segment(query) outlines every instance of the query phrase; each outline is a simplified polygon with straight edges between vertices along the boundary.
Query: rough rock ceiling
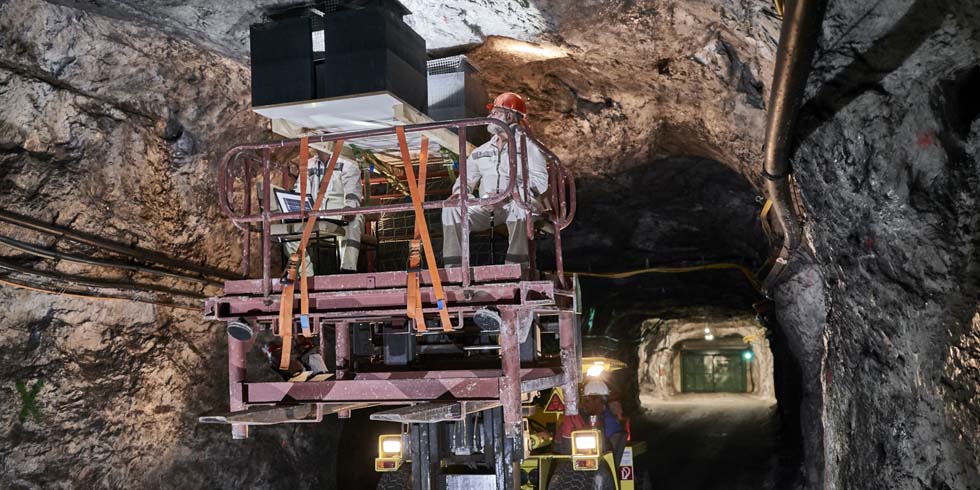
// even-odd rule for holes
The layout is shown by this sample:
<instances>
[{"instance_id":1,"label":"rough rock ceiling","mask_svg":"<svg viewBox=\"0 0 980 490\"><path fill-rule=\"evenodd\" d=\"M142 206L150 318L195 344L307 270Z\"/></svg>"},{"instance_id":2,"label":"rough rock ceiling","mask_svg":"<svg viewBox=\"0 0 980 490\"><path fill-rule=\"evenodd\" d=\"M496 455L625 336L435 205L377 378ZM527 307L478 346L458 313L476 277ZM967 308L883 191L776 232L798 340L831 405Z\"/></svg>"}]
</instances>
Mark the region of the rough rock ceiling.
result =
<instances>
[{"instance_id":1,"label":"rough rock ceiling","mask_svg":"<svg viewBox=\"0 0 980 490\"><path fill-rule=\"evenodd\" d=\"M666 167L658 181L658 163L677 156L717 161L742 175L751 185L758 185L768 80L778 34L778 22L770 2L635 2L469 1L456 2L412 0L403 3L415 13L408 20L435 51L464 48L487 41L469 55L482 70L490 95L511 89L529 97L532 123L538 136L556 151L577 174L586 200L618 181L630 188L634 208L646 208L643 196L655 192L658 200L683 202L687 183L667 183L674 170ZM698 220L696 212L689 216L661 209L656 216L634 217L688 245L688 254L675 247L663 247L662 233L647 226L622 237L623 228L594 241L606 215L594 213L590 225L587 210L571 232L569 246L590 240L589 249L601 257L625 248L651 250L629 260L631 264L653 261L660 264L731 259L757 267L766 251L760 247L758 211L762 203L755 203L747 186L740 205L723 213L734 220ZM248 25L261 19L265 10L295 3L279 1L191 2L110 0L106 2L71 2L75 6L125 18L135 18L238 57L246 55ZM725 209L727 205L709 196L689 208ZM655 188L629 182L642 174L662 183Z\"/></svg>"},{"instance_id":2,"label":"rough rock ceiling","mask_svg":"<svg viewBox=\"0 0 980 490\"><path fill-rule=\"evenodd\" d=\"M235 57L244 58L248 56L248 25L262 20L265 12L271 9L307 2L296 0L250 0L232 1L188 0L54 0L53 2L128 21L137 20ZM460 1L430 0L402 0L403 4L414 13L405 20L427 40L427 49L439 51L450 50L481 43L487 36L498 35L524 40L533 40L553 36L555 10L564 11L566 2L516 0L498 1L464 0Z\"/></svg>"},{"instance_id":3,"label":"rough rock ceiling","mask_svg":"<svg viewBox=\"0 0 980 490\"><path fill-rule=\"evenodd\" d=\"M403 3L415 13L406 20L427 40L429 49L437 52L473 46L495 36L545 43L545 51L504 40L488 43L471 55L485 71L491 93L512 89L529 95L536 126L543 139L582 142L576 148L560 147L561 155L580 172L612 172L648 159L680 154L707 157L736 168L756 183L767 87L778 34L778 20L770 2L659 1L638 3L631 1L449 1L409 0ZM261 20L266 10L298 2L277 0L213 1L54 0L60 3L129 21L133 19L239 58L247 57L248 25Z\"/></svg>"}]
</instances>

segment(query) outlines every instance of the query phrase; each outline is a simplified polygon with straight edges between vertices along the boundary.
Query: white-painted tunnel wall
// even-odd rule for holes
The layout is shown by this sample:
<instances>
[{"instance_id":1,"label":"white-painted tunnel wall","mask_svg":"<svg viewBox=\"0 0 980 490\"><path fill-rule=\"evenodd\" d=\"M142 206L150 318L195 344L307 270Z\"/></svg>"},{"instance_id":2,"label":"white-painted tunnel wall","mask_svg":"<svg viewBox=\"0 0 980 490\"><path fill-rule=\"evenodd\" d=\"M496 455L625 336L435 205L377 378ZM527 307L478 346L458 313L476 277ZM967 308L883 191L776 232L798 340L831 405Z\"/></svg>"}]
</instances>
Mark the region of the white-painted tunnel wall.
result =
<instances>
[{"instance_id":1,"label":"white-painted tunnel wall","mask_svg":"<svg viewBox=\"0 0 980 490\"><path fill-rule=\"evenodd\" d=\"M659 326L657 332L642 342L639 348L638 380L641 397L650 397L666 399L681 393L680 348L683 343L690 341L704 340L705 328L709 328L719 344L731 347L738 342L751 341L744 344L744 348L751 348L753 356L749 363L748 394L774 399L773 359L764 330L754 317L749 315L721 318L712 315L704 318L690 318L666 320ZM653 319L646 322L655 322L660 320Z\"/></svg>"}]
</instances>

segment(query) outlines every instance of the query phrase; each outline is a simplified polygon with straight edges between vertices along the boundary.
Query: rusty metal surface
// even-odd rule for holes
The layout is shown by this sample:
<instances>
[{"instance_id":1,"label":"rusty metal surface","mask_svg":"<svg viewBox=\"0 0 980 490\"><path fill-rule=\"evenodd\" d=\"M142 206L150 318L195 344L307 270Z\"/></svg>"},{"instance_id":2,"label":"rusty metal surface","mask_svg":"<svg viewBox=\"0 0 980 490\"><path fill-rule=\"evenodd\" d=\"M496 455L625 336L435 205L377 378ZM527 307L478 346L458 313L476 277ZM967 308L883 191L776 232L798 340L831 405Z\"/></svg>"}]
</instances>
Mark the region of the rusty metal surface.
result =
<instances>
[{"instance_id":1,"label":"rusty metal surface","mask_svg":"<svg viewBox=\"0 0 980 490\"><path fill-rule=\"evenodd\" d=\"M399 288L377 290L331 291L309 292L311 311L376 309L391 306L404 306L405 289ZM447 300L455 304L464 305L474 303L499 302L508 302L523 303L521 282L483 285L475 292L459 286L444 288ZM529 285L526 291L532 291L540 295L542 299L535 300L535 304L553 304L554 285L548 281ZM238 302L256 307L268 304L263 297L222 297L221 302L232 304ZM430 288L421 288L420 293L423 304L435 304L434 291ZM269 306L278 312L279 299L274 299ZM294 295L294 301L299 300L299 295Z\"/></svg>"},{"instance_id":2,"label":"rusty metal surface","mask_svg":"<svg viewBox=\"0 0 980 490\"><path fill-rule=\"evenodd\" d=\"M447 402L432 402L400 407L370 414L370 419L374 421L382 421L404 423L435 423L461 420L467 415L500 406L500 402L495 400L483 401Z\"/></svg>"},{"instance_id":3,"label":"rusty metal surface","mask_svg":"<svg viewBox=\"0 0 980 490\"><path fill-rule=\"evenodd\" d=\"M520 426L520 382L512 382L498 370L477 371L445 371L443 375L436 377L405 376L413 373L358 373L351 379L335 379L326 381L293 383L287 382L241 383L242 390L245 395L245 405L287 402L293 403L336 402L403 402L408 403L435 400L461 401L468 400L502 401L501 392L505 384L516 395L518 419L516 423ZM543 386L552 381L551 387L556 386L565 376L556 368L530 368L511 379L539 383ZM390 374L386 379L379 379L381 374ZM460 376L450 377L449 373L456 373Z\"/></svg>"},{"instance_id":4,"label":"rusty metal surface","mask_svg":"<svg viewBox=\"0 0 980 490\"><path fill-rule=\"evenodd\" d=\"M227 151L219 162L218 179L218 199L220 208L243 233L243 271L247 276L251 250L249 235L260 230L253 229L251 223L261 224L263 263L263 283L266 294L271 294L270 222L301 218L304 213L271 213L268 205L258 213L251 213L252 162L260 162L263 187L262 202L271 203L271 175L274 167L285 178L289 173L287 168L292 158L272 160L272 150L299 148L300 139L264 143L240 145ZM525 177L524 189L518 188L516 179L510 180L506 189L494 195L475 198L465 194L456 198L422 203L424 209L436 209L454 206L459 207L463 220L461 284L471 285L469 263L467 207L493 205L510 199L529 211L527 181ZM541 217L554 225L557 235L570 224L575 212L575 183L558 158L538 141L530 138L540 149L548 162L549 180L552 186L552 210ZM467 155L465 128L498 124L508 135L509 167L512 176L517 174L518 164L522 169L527 167L526 151L517 160L517 142L511 129L496 119L477 118L403 126L407 133L430 131L434 129L453 129L458 132L460 147L456 149L459 156L460 177L465 180ZM326 135L308 139L310 143L323 143L342 140L348 143L359 139L394 134L396 127ZM360 207L358 213L368 215L395 212L409 212L413 209L410 203ZM307 211L306 216L339 216L348 211L340 209ZM233 206L236 189L245 194L243 210L239 211ZM561 257L560 240L555 239L556 257ZM526 137L522 137L520 144L526 146ZM240 190L235 184L240 181L244 184ZM528 237L533 248L533 232ZM559 263L559 273L564 272Z\"/></svg>"},{"instance_id":5,"label":"rusty metal surface","mask_svg":"<svg viewBox=\"0 0 980 490\"><path fill-rule=\"evenodd\" d=\"M452 378L493 378L502 376L504 372L502 369L481 369L479 370L446 370L378 372L357 373L355 379L374 380L403 379L429 379ZM562 372L561 368L555 367L537 367L533 368L524 368L520 370L520 376L522 380L533 380L551 377Z\"/></svg>"},{"instance_id":6,"label":"rusty metal surface","mask_svg":"<svg viewBox=\"0 0 980 490\"><path fill-rule=\"evenodd\" d=\"M507 440L498 449L510 457L518 453L521 437L521 394L564 385L569 407L576 408L574 384L578 381L579 344L573 294L564 275L560 231L570 225L575 213L575 183L554 154L532 138L548 159L550 210L541 217L554 225L557 274L526 273L516 264L470 267L468 208L512 200L529 212L529 180L511 179L507 188L498 194L477 198L466 196L422 203L425 210L457 206L462 216L462 266L438 269L451 315L459 325L478 308L489 304L499 308L504 321L500 334L500 369L375 372L357 373L351 359L350 323L365 321L389 321L405 318L407 273L403 271L308 277L311 319L322 355L327 347L324 334L334 329L336 367L334 379L312 382L247 382L244 358L253 345L229 338L229 380L230 414L214 416L205 421L231 424L234 438L247 438L249 425L319 421L328 413L347 418L351 410L377 405L422 404L381 412L390 418L411 423L428 420L456 420L467 413L499 407ZM271 223L300 218L301 213L272 213L267 205L255 212L251 203L255 179L262 181L262 202L270 203L273 173L288 174L288 160L272 153L277 148L298 149L301 140L286 140L278 142L237 146L226 153L219 162L218 199L220 208L243 233L242 280L226 281L223 295L205 300L205 318L235 320L241 317L278 328L280 281L272 275ZM562 366L521 367L519 345L522 322L537 315L559 315ZM496 120L483 118L404 126L407 133L447 128L458 130L460 179L466 179L466 128L501 123ZM510 127L502 126L508 135L510 175L527 174L527 138L516 141ZM310 138L313 144L394 134L395 127ZM437 311L430 273L420 272L423 312L430 316ZM252 246L250 240L253 233L261 233L262 277L249 278ZM410 203L359 207L358 212L366 215L413 211ZM344 214L343 209L308 211L307 216L334 216ZM528 219L529 251L536 251L532 221ZM244 203L240 211L232 203ZM517 158L517 144L523 150ZM236 200L236 191L245 195Z\"/></svg>"},{"instance_id":7,"label":"rusty metal surface","mask_svg":"<svg viewBox=\"0 0 980 490\"><path fill-rule=\"evenodd\" d=\"M255 425L271 425L283 423L313 423L322 421L322 413L318 412L316 405L291 405L289 406L261 407L239 412L234 412L223 415L212 415L199 417L199 422L204 423Z\"/></svg>"},{"instance_id":8,"label":"rusty metal surface","mask_svg":"<svg viewBox=\"0 0 980 490\"><path fill-rule=\"evenodd\" d=\"M496 400L499 392L499 378L444 378L432 380L405 379L387 380L335 380L316 382L290 383L286 382L244 383L244 390L246 394L246 404L290 402L326 402L393 401L412 402L442 399L469 400Z\"/></svg>"},{"instance_id":9,"label":"rusty metal surface","mask_svg":"<svg viewBox=\"0 0 980 490\"><path fill-rule=\"evenodd\" d=\"M266 215L273 220L296 219L303 217L302 212L282 213L264 213L257 215L247 215L233 211L227 196L230 189L229 185L234 179L228 173L230 161L240 153L261 150L299 147L300 139L266 143L239 145L226 152L219 164L218 186L219 206L224 214L230 218L237 227L247 227L247 223L266 221ZM477 118L461 120L403 126L406 133L426 131L445 128L458 129L471 126L497 125L505 129L511 137L508 142L509 150L509 168L512 175L517 175L516 145L510 128L498 120L489 118ZM487 206L496 204L515 195L516 180L511 180L506 190L492 196L474 199L464 195L464 199L425 202L423 207L427 209L443 208L448 205L469 206ZM337 133L308 139L310 143L323 143L339 141L348 142L367 137L394 134L396 127L355 132ZM359 212L364 213L401 212L413 211L413 205L409 203L360 207ZM307 211L306 215L319 217L344 215L347 211L340 209ZM263 159L264 170L270 165L270 161ZM459 153L462 159L466 149L465 144ZM526 203L517 199L518 204L526 208Z\"/></svg>"},{"instance_id":10,"label":"rusty metal surface","mask_svg":"<svg viewBox=\"0 0 980 490\"><path fill-rule=\"evenodd\" d=\"M499 338L501 362L503 373L500 385L499 398L504 408L504 432L507 437L513 437L521 435L521 378L520 353L518 329L518 316L516 310L512 308L500 308L500 314L503 321Z\"/></svg>"},{"instance_id":11,"label":"rusty metal surface","mask_svg":"<svg viewBox=\"0 0 980 490\"><path fill-rule=\"evenodd\" d=\"M581 364L581 350L580 335L577 317L574 312L563 311L559 315L559 336L561 361L565 377L563 385L565 407L565 413L572 415L577 414L578 406L578 386Z\"/></svg>"},{"instance_id":12,"label":"rusty metal surface","mask_svg":"<svg viewBox=\"0 0 980 490\"><path fill-rule=\"evenodd\" d=\"M468 217L469 208L465 204L466 200L464 197L460 207L461 228L460 243L461 256L462 284L466 287L470 286L471 282L471 273L469 251L470 253L470 225ZM459 128L460 149L458 163L460 188L461 190L468 185L467 174L467 156L465 142L465 127ZM509 162L513 162L514 148L513 139L511 138L508 146L510 154ZM515 179L511 179L508 185L508 190L513 188ZM515 175L514 170L516 166L510 164L511 175ZM507 133L511 135L514 133Z\"/></svg>"},{"instance_id":13,"label":"rusty metal surface","mask_svg":"<svg viewBox=\"0 0 980 490\"><path fill-rule=\"evenodd\" d=\"M331 276L315 276L309 280L311 313L312 319L338 319L365 320L400 316L405 304L407 275L404 271ZM520 275L520 265L485 266L474 268L474 278L481 282L469 288L453 284L463 281L459 268L439 269L440 276L447 279L444 289L451 314L470 312L481 304L514 305L533 307L535 311L544 312L567 308L570 304L567 292L558 289L552 280L512 282L515 275ZM259 280L228 281L226 288L236 293L208 299L205 303L205 317L212 319L235 319L243 317L265 321L274 319L279 310L280 296L265 296L263 283ZM422 287L419 292L426 313L436 311L436 300L432 287ZM272 292L282 291L277 279L270 288ZM423 284L431 282L427 273L423 278ZM300 300L298 293L293 302Z\"/></svg>"},{"instance_id":14,"label":"rusty metal surface","mask_svg":"<svg viewBox=\"0 0 980 490\"><path fill-rule=\"evenodd\" d=\"M312 276L310 284L310 291L342 291L360 289L370 289L404 287L407 280L407 272L402 271L372 273ZM519 263L471 267L472 277L474 283L507 282L521 280L521 269ZM224 296L265 294L260 279L230 280L224 283ZM462 283L462 269L457 267L439 269L439 276L444 285ZM430 272L426 270L419 273L421 284L428 285L432 284ZM281 292L281 286L278 281L273 281L272 292Z\"/></svg>"},{"instance_id":15,"label":"rusty metal surface","mask_svg":"<svg viewBox=\"0 0 980 490\"><path fill-rule=\"evenodd\" d=\"M241 341L234 339L231 335L227 335L228 349L228 366L229 388L230 410L233 412L244 410L245 406L243 399L242 384L245 380L246 374L246 355L253 345L254 341ZM248 437L248 425L238 424L232 425L232 435L233 439L244 439Z\"/></svg>"},{"instance_id":16,"label":"rusty metal surface","mask_svg":"<svg viewBox=\"0 0 980 490\"><path fill-rule=\"evenodd\" d=\"M350 324L346 322L340 322L335 327L335 347L336 379L340 380L345 379L350 368Z\"/></svg>"}]
</instances>

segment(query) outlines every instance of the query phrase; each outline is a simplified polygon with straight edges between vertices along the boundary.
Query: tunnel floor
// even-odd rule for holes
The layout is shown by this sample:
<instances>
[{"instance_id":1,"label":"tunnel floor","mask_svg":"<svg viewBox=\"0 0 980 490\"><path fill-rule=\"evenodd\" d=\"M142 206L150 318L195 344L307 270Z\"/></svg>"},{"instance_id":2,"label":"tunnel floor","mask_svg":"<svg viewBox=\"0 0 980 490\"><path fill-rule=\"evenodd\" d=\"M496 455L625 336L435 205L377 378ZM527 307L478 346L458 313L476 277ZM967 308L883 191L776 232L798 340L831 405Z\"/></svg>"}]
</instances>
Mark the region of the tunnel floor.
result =
<instances>
[{"instance_id":1,"label":"tunnel floor","mask_svg":"<svg viewBox=\"0 0 980 490\"><path fill-rule=\"evenodd\" d=\"M740 394L688 394L673 397L668 401L641 396L640 401L645 412L632 420L634 439L647 441L648 452L645 462L655 488L667 490L678 489L746 489L775 488L779 468L778 445L778 419L775 400Z\"/></svg>"}]
</instances>

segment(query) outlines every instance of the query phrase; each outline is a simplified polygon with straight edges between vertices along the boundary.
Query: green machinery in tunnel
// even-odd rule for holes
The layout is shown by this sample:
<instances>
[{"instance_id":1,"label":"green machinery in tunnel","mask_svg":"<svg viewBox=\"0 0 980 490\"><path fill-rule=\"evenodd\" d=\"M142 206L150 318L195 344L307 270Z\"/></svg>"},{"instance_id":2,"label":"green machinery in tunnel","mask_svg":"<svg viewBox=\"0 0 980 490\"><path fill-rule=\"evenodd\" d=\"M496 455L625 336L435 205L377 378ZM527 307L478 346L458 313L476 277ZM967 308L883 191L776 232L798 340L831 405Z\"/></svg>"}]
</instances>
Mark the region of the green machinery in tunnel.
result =
<instances>
[{"instance_id":1,"label":"green machinery in tunnel","mask_svg":"<svg viewBox=\"0 0 980 490\"><path fill-rule=\"evenodd\" d=\"M748 391L748 363L751 358L751 351L737 350L686 350L681 353L681 381L682 391L686 393L714 393L718 392L737 393L744 393Z\"/></svg>"}]
</instances>

